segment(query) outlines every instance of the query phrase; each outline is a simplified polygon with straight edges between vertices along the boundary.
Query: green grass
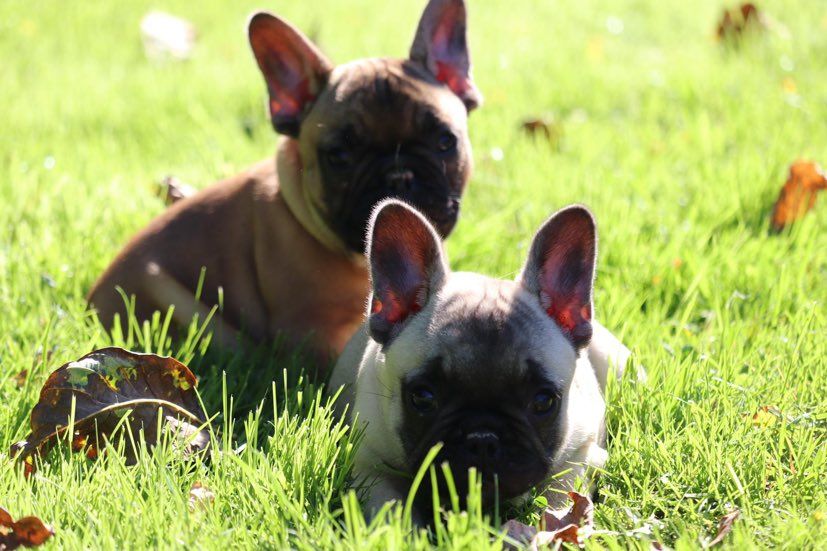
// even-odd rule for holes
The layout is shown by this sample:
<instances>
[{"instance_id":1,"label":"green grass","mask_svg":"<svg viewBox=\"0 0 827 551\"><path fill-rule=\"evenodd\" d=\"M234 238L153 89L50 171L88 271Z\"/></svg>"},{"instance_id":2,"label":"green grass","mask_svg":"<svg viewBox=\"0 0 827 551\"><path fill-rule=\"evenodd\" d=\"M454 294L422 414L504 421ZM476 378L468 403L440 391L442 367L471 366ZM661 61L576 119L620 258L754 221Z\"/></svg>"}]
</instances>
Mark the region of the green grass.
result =
<instances>
[{"instance_id":1,"label":"green grass","mask_svg":"<svg viewBox=\"0 0 827 551\"><path fill-rule=\"evenodd\" d=\"M769 0L761 4L783 27L728 51L712 37L722 0L696 2L471 0L471 35L476 77L487 103L470 119L476 166L459 227L447 246L454 267L509 278L519 269L534 229L552 211L571 202L585 202L596 213L601 237L596 297L597 315L632 348L651 376L645 387L624 380L609 389L610 458L601 482L604 499L595 512L601 530L624 533L648 524L657 539L676 549L696 548L733 506L744 512L725 544L734 548L817 548L827 546L827 292L827 204L821 204L800 224L779 236L768 233L768 215L789 163L801 156L827 162L827 11L822 0ZM126 239L165 207L153 193L153 182L168 172L201 187L274 152L275 139L264 116L264 87L247 47L242 27L252 9L268 6L314 35L334 60L405 53L423 2L366 0L264 3L245 1L75 2L4 0L0 6L0 506L19 516L35 513L57 528L52 546L66 549L170 547L316 548L497 547L496 527L476 510L450 515L433 536L411 535L409 521L398 508L367 528L346 480L357 439L340 425L312 385L297 380L302 361L267 349L232 358L207 351L196 342L173 350L195 369L222 448L207 464L183 462L167 450L143 455L137 466L127 467L113 454L95 463L57 451L30 481L4 452L27 433L28 415L50 370L112 341L85 313L84 294ZM151 63L144 59L137 21L152 6L192 19L201 33L194 59L184 63ZM524 117L551 117L563 132L558 148L526 137L518 128ZM187 489L198 479L216 493L215 505L202 513L187 512ZM115 340L141 350L170 351L170 344L152 332ZM593 547L649 546L644 537L604 535L590 539ZM748 420L762 406L774 406L783 415L764 427ZM623 21L620 35L606 30L609 16ZM21 389L12 378L24 368L31 373Z\"/></svg>"}]
</instances>

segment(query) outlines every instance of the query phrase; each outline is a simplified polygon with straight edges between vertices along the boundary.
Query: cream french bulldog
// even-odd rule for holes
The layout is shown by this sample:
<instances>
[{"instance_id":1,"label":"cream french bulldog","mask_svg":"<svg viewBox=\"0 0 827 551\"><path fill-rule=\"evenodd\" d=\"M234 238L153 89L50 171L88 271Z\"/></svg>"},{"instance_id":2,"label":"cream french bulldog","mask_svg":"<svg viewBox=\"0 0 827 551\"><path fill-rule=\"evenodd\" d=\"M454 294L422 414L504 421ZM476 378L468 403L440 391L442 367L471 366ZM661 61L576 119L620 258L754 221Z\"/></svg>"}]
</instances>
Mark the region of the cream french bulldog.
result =
<instances>
[{"instance_id":1,"label":"cream french bulldog","mask_svg":"<svg viewBox=\"0 0 827 551\"><path fill-rule=\"evenodd\" d=\"M481 475L484 504L523 497L533 486L548 485L550 506L560 507L566 495L553 489L570 489L577 478L606 461L603 390L610 365L622 370L630 353L613 335L593 320L592 294L596 255L595 221L586 207L570 206L553 215L536 233L525 265L515 281L500 280L473 273L450 272L439 236L426 218L404 203L390 199L377 206L368 230L368 255L372 289L366 321L346 347L332 374L331 389L345 385L339 404L366 429L355 463L355 476L372 484L368 507L373 512L390 500L403 500L425 456L437 442L443 444L435 463L449 463L460 495L467 494L467 470L474 466ZM426 482L424 503L430 503Z\"/></svg>"}]
</instances>

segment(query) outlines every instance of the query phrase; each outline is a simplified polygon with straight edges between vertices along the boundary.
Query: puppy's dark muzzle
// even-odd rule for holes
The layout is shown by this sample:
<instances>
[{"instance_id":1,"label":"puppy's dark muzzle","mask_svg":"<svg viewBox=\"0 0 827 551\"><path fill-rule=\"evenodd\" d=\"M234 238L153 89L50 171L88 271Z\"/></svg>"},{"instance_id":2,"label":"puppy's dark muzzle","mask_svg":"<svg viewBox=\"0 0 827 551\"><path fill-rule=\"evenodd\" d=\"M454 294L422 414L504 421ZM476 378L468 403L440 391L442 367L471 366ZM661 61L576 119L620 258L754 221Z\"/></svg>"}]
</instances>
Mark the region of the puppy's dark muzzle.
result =
<instances>
[{"instance_id":1,"label":"puppy's dark muzzle","mask_svg":"<svg viewBox=\"0 0 827 551\"><path fill-rule=\"evenodd\" d=\"M364 250L367 225L372 211L376 204L385 199L399 199L411 205L428 218L442 238L447 237L455 227L460 210L461 184L452 180L442 164L427 156L401 153L397 154L388 154L360 163L353 171L345 194L338 197L335 209L339 214L333 217L332 222L347 245L354 250Z\"/></svg>"},{"instance_id":2,"label":"puppy's dark muzzle","mask_svg":"<svg viewBox=\"0 0 827 551\"><path fill-rule=\"evenodd\" d=\"M385 174L384 179L389 198L395 198L403 200L411 204L421 211L428 217L442 237L446 237L452 230L457 220L460 206L460 195L448 192L441 178L435 178L419 177L414 170L407 168L399 168L395 167L388 170Z\"/></svg>"},{"instance_id":3,"label":"puppy's dark muzzle","mask_svg":"<svg viewBox=\"0 0 827 551\"><path fill-rule=\"evenodd\" d=\"M465 435L465 444L466 452L470 461L474 464L478 465L481 471L485 472L490 470L500 459L501 451L500 439L494 432L488 431L476 431Z\"/></svg>"},{"instance_id":4,"label":"puppy's dark muzzle","mask_svg":"<svg viewBox=\"0 0 827 551\"><path fill-rule=\"evenodd\" d=\"M488 508L498 500L508 500L523 494L546 478L549 467L549 460L544 452L531 443L525 429L515 425L509 417L492 413L485 410L472 409L462 411L459 416L448 421L450 428L444 426L442 431L436 430L427 442L442 441L444 446L434 463L439 464L448 463L456 489L462 499L466 496L469 488L468 471L473 468L482 480L482 504ZM440 481L438 490L442 497L447 496L445 481Z\"/></svg>"},{"instance_id":5,"label":"puppy's dark muzzle","mask_svg":"<svg viewBox=\"0 0 827 551\"><path fill-rule=\"evenodd\" d=\"M385 182L389 189L398 194L412 193L415 183L415 175L412 170L404 169L392 169L385 174Z\"/></svg>"}]
</instances>

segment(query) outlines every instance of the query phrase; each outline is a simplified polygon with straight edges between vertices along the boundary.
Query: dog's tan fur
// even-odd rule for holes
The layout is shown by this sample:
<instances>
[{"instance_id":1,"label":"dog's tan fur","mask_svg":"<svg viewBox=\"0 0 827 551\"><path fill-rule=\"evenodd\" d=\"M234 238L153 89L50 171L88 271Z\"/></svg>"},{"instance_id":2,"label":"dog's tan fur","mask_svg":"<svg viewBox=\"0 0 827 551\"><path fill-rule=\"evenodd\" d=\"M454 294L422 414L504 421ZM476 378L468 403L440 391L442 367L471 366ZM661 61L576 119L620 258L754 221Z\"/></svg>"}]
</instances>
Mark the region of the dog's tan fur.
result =
<instances>
[{"instance_id":1,"label":"dog's tan fur","mask_svg":"<svg viewBox=\"0 0 827 551\"><path fill-rule=\"evenodd\" d=\"M287 330L297 338L310 333L312 343L321 348L341 349L360 322L368 289L367 273L363 260L330 250L310 235L292 214L279 190L275 159L270 159L256 165L239 175L211 186L194 196L175 204L134 237L99 280L89 296L104 324L113 324L115 314L123 311L125 303L115 287L120 285L127 294L139 297L136 315L144 320L154 311L175 303L174 319L181 324L187 324L197 311L204 320L208 311L206 304L219 304L219 288L223 289L223 307L215 333L226 344L235 345L237 327L257 340L265 340ZM204 294L200 303L193 300L202 264L205 268ZM296 289L313 289L297 300ZM285 156L291 143L284 143Z\"/></svg>"},{"instance_id":2,"label":"dog's tan fur","mask_svg":"<svg viewBox=\"0 0 827 551\"><path fill-rule=\"evenodd\" d=\"M361 322L369 286L364 254L353 242L363 237L377 186L381 186L379 199L401 193L387 181L387 159L393 159L392 170L414 173L436 165L438 174L428 173L420 200L433 205L431 214L444 220L443 237L453 227L458 209L442 217L446 196L457 204L471 172L470 145L467 134L467 112L482 100L470 79L470 63L465 46L465 10L463 0L431 0L420 24L409 59L364 59L335 67L299 31L273 15L260 13L250 20L250 42L270 91L270 109L275 129L283 135L276 158L265 160L239 175L217 183L169 208L140 232L124 248L94 286L87 298L108 329L118 319L124 325L126 308L121 292L135 297L135 316L142 321L174 304L174 320L179 327L188 325L196 313L203 322L214 305L223 305L211 323L216 338L226 346L237 346L240 333L260 343L284 334L290 345L303 341L311 352L325 359L340 352ZM359 155L359 178L325 174L320 153L346 129L351 128L368 145ZM435 147L434 123L455 138L455 148L449 157ZM357 210L331 211L341 198L352 200L367 213L363 226L350 219ZM205 277L199 300L194 300L203 268ZM343 235L342 219L349 223L349 243ZM435 73L449 68L446 78Z\"/></svg>"}]
</instances>

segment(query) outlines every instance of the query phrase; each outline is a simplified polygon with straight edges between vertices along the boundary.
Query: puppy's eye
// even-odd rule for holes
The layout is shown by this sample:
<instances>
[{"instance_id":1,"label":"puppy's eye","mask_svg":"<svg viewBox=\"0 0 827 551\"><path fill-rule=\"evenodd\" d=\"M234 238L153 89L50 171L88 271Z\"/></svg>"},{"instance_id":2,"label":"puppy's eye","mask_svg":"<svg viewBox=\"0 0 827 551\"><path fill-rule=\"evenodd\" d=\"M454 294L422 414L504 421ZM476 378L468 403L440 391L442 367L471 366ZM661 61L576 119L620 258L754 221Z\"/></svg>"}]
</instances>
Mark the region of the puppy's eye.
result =
<instances>
[{"instance_id":1,"label":"puppy's eye","mask_svg":"<svg viewBox=\"0 0 827 551\"><path fill-rule=\"evenodd\" d=\"M530 403L530 408L536 415L545 415L552 412L557 404L557 397L551 390L542 390L533 397Z\"/></svg>"},{"instance_id":2,"label":"puppy's eye","mask_svg":"<svg viewBox=\"0 0 827 551\"><path fill-rule=\"evenodd\" d=\"M433 411L436 409L437 403L435 394L428 387L419 387L414 389L410 393L410 401L412 406L421 413L428 413Z\"/></svg>"},{"instance_id":3,"label":"puppy's eye","mask_svg":"<svg viewBox=\"0 0 827 551\"><path fill-rule=\"evenodd\" d=\"M455 135L449 131L442 131L437 140L437 145L440 152L447 153L452 151L456 149L457 143L457 139Z\"/></svg>"},{"instance_id":4,"label":"puppy's eye","mask_svg":"<svg viewBox=\"0 0 827 551\"><path fill-rule=\"evenodd\" d=\"M325 151L325 160L332 168L341 169L348 167L352 160L350 153L345 148L333 148Z\"/></svg>"}]
</instances>

